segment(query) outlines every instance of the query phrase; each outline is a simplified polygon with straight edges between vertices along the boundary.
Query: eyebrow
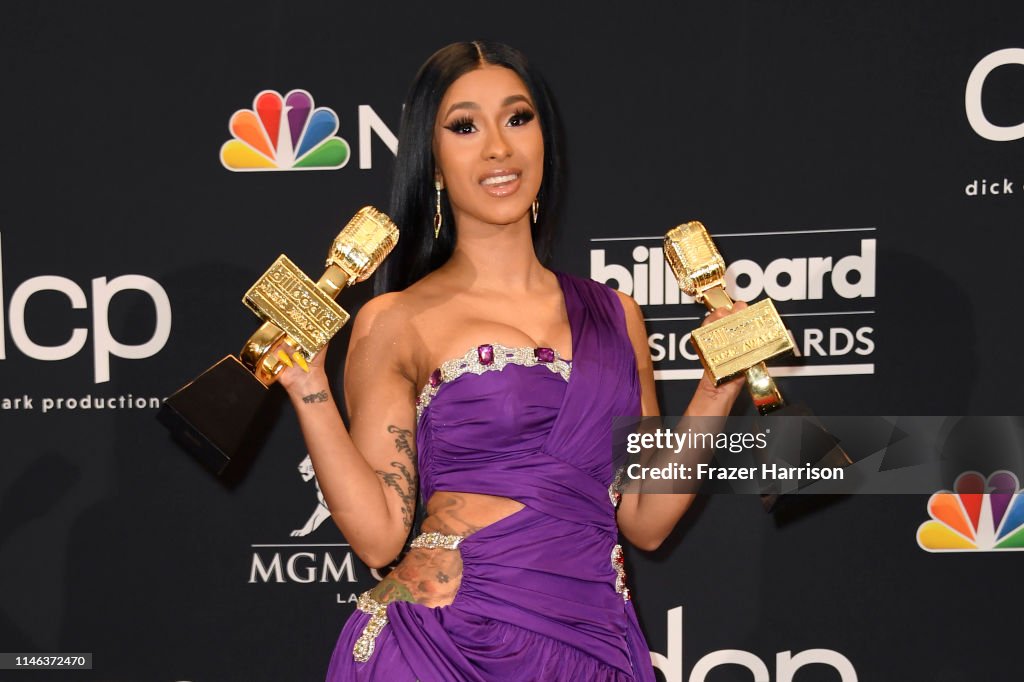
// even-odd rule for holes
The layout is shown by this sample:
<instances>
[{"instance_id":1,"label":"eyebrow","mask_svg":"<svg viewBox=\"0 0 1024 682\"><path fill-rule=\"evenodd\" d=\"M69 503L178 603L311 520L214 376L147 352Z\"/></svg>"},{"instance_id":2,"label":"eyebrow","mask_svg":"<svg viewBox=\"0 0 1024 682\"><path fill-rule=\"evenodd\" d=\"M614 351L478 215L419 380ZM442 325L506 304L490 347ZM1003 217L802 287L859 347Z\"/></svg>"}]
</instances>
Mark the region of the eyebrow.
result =
<instances>
[{"instance_id":1,"label":"eyebrow","mask_svg":"<svg viewBox=\"0 0 1024 682\"><path fill-rule=\"evenodd\" d=\"M479 104L471 101L464 101L455 103L449 107L445 114L446 119L455 109L460 109L481 110ZM517 94L505 98L500 106L505 107L517 102L524 102L533 106L529 99L525 95Z\"/></svg>"}]
</instances>

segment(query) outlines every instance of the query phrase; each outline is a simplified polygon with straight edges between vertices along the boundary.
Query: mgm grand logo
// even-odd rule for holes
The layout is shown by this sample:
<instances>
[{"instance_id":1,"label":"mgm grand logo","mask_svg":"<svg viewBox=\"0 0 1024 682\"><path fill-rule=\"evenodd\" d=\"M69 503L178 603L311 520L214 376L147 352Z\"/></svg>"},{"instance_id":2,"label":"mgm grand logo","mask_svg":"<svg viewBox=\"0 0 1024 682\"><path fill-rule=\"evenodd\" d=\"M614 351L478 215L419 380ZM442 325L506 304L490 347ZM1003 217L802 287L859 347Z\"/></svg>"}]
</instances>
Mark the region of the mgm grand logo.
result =
<instances>
[{"instance_id":1,"label":"mgm grand logo","mask_svg":"<svg viewBox=\"0 0 1024 682\"><path fill-rule=\"evenodd\" d=\"M330 520L330 513L316 477L309 454L297 466L297 479L308 486L313 494L309 496L311 511L293 520L290 536L304 541L252 544L248 578L250 584L334 585L338 590L335 595L336 603L355 603L359 593L366 587L358 588L357 584L381 579L381 575L360 562L347 543L343 542L334 524L324 522ZM361 573L367 573L365 577L359 578ZM317 539L321 542L306 541Z\"/></svg>"}]
</instances>

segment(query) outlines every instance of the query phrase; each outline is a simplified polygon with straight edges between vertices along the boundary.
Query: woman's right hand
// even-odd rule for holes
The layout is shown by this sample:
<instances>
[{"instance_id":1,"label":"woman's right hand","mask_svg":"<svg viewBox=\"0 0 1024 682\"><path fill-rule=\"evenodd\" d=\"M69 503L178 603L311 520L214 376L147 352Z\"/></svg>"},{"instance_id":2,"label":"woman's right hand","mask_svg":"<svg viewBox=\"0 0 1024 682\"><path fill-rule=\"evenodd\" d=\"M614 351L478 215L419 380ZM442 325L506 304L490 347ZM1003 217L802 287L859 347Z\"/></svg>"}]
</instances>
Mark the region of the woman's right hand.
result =
<instances>
[{"instance_id":1,"label":"woman's right hand","mask_svg":"<svg viewBox=\"0 0 1024 682\"><path fill-rule=\"evenodd\" d=\"M318 393L325 390L329 391L328 381L325 373L326 345L308 364L302 355L284 339L271 348L270 354L284 366L282 371L278 375L277 380L293 399Z\"/></svg>"}]
</instances>

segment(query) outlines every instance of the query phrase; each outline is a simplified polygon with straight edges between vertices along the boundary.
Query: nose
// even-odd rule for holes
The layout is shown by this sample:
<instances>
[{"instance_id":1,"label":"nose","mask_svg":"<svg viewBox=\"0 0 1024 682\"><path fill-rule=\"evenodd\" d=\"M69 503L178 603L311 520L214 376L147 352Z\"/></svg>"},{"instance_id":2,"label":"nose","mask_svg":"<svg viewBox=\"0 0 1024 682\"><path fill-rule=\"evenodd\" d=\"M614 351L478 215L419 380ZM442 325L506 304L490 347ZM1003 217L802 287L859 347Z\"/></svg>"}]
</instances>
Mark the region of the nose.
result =
<instances>
[{"instance_id":1,"label":"nose","mask_svg":"<svg viewBox=\"0 0 1024 682\"><path fill-rule=\"evenodd\" d=\"M492 129L488 135L483 150L484 158L488 160L502 160L507 158L512 155L512 148L505 136L504 130L499 126Z\"/></svg>"}]
</instances>

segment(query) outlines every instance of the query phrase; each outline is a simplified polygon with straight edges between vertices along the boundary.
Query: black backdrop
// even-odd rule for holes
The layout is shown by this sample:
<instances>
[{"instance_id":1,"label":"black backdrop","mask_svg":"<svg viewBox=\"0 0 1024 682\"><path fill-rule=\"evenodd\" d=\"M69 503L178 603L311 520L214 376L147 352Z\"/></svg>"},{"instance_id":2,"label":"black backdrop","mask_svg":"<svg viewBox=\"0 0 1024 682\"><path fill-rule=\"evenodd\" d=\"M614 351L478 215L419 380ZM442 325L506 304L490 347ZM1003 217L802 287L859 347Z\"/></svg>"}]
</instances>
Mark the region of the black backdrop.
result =
<instances>
[{"instance_id":1,"label":"black backdrop","mask_svg":"<svg viewBox=\"0 0 1024 682\"><path fill-rule=\"evenodd\" d=\"M297 536L317 506L316 490L296 469L305 455L293 414L284 408L253 471L236 490L226 491L170 442L154 417L158 400L246 339L256 324L237 299L281 251L316 277L327 245L347 218L363 203L385 206L394 155L389 146L406 86L422 60L446 42L483 37L515 44L543 69L558 99L569 135L570 190L553 266L619 286L645 304L664 414L684 410L698 365L680 354L679 342L701 313L696 305L666 303L655 237L680 222L699 217L715 235L740 289L773 294L802 354L778 369L783 390L825 414L1012 414L1018 411L1020 248L1024 131L1012 132L1024 117L1023 11L1019 2L983 3L682 3L666 8L633 3L610 10L534 2L459 6L332 3L167 4L19 3L4 8L0 36L6 106L0 110L4 186L0 218L0 652L95 652L92 672L0 672L0 679L134 681L309 680L322 678L335 638L358 593L375 581L330 522ZM1006 552L926 553L914 537L928 513L924 496L850 496L794 520L766 515L755 497L705 496L658 552L626 551L635 601L664 680L1012 680L1020 629L1013 614L1021 554ZM337 171L232 173L219 162L231 115L267 88L283 94L299 87L337 114L352 157ZM965 96L974 67L994 53L1006 63L990 71L977 98ZM352 314L370 293L365 285L342 296ZM339 383L344 332L331 353Z\"/></svg>"}]
</instances>

